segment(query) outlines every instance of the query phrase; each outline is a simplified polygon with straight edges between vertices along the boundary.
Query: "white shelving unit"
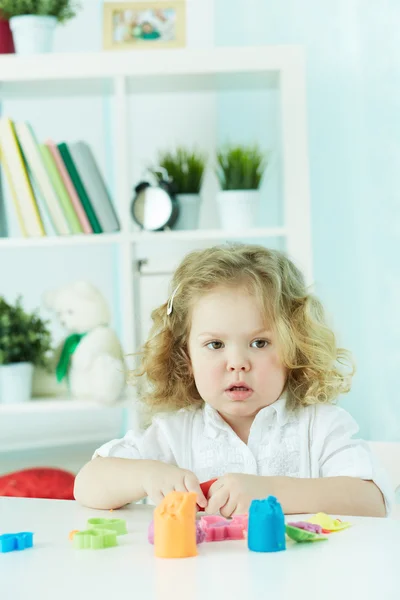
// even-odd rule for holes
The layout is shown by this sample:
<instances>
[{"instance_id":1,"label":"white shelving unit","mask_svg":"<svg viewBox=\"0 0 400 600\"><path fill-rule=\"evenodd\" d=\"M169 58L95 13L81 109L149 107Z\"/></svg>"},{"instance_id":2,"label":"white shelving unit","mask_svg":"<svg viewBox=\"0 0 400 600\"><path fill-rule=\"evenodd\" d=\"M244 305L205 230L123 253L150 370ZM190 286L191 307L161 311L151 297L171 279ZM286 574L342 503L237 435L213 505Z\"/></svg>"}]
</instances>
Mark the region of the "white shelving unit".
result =
<instances>
[{"instance_id":1,"label":"white shelving unit","mask_svg":"<svg viewBox=\"0 0 400 600\"><path fill-rule=\"evenodd\" d=\"M139 279L138 270L135 266L138 244L146 241L156 245L164 256L170 242L204 241L221 242L231 239L253 239L268 244L268 238L284 238L286 249L304 271L308 281L312 282L312 268L308 158L307 139L304 56L301 48L293 46L268 46L244 48L184 49L163 51L106 52L81 54L53 54L30 57L7 55L0 57L0 99L20 98L27 94L62 94L64 89L89 89L98 93L107 88L113 96L112 108L115 126L112 142L115 153L115 169L117 189L113 191L121 223L121 233L86 236L48 237L36 239L13 238L0 240L0 257L16 248L52 247L115 244L119 249L119 286L120 312L123 325L122 343L125 349L137 348L139 340L136 317ZM248 84L254 89L260 89L267 84L279 88L282 139L281 146L283 177L283 223L282 227L262 228L232 233L216 229L148 233L135 230L130 213L131 186L128 157L129 151L129 123L128 98L138 89L152 92L245 89ZM19 406L13 409L18 417L25 409L29 414L33 409L44 410L44 404L34 402L27 407ZM0 405L0 415L6 409Z\"/></svg>"},{"instance_id":2,"label":"white shelving unit","mask_svg":"<svg viewBox=\"0 0 400 600\"><path fill-rule=\"evenodd\" d=\"M41 398L35 398L31 402L9 405L5 404L0 407L0 454L15 451L24 451L34 449L46 448L50 446L69 446L77 444L87 443L100 444L106 439L120 436L122 432L122 425L124 418L124 410L130 406L129 401L122 401L116 406L101 406L92 402L59 398L55 399Z\"/></svg>"},{"instance_id":3,"label":"white shelving unit","mask_svg":"<svg viewBox=\"0 0 400 600\"><path fill-rule=\"evenodd\" d=\"M44 237L38 238L0 238L0 248L23 248L46 247L51 246L55 247L66 246L89 245L118 244L125 242L131 243L150 242L158 242L208 240L213 241L234 239L241 238L262 238L283 237L287 237L286 228L280 227L272 228L255 228L248 230L242 230L239 235L237 232L222 232L221 229L200 229L196 230L149 232L125 234L121 233L94 235L87 236L82 234L78 235L63 236L48 238Z\"/></svg>"}]
</instances>

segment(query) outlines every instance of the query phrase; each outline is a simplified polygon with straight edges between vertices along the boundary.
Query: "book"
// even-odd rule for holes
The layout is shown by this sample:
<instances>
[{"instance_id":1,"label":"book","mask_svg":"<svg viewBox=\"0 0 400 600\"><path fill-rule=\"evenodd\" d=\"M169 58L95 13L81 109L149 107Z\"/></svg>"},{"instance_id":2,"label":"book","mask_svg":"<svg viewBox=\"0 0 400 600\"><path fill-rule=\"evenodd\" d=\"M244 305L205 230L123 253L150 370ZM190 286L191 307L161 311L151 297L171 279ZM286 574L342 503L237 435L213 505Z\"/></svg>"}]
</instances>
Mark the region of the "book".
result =
<instances>
[{"instance_id":1,"label":"book","mask_svg":"<svg viewBox=\"0 0 400 600\"><path fill-rule=\"evenodd\" d=\"M90 199L78 173L73 159L71 156L67 143L58 144L58 148L70 176L84 208L94 233L102 233L103 231L98 220L98 218L94 210Z\"/></svg>"},{"instance_id":2,"label":"book","mask_svg":"<svg viewBox=\"0 0 400 600\"><path fill-rule=\"evenodd\" d=\"M1 158L5 174L8 180L10 190L20 225L22 234L33 237L40 237L45 235L45 232L36 201L31 185L24 160L15 130L13 122L9 118L3 117L0 120L0 136Z\"/></svg>"},{"instance_id":3,"label":"book","mask_svg":"<svg viewBox=\"0 0 400 600\"><path fill-rule=\"evenodd\" d=\"M44 201L46 210L54 228L58 235L67 235L71 233L71 229L61 207L60 201L54 189L46 169L44 165L40 150L31 127L26 122L20 122L15 124L17 135L31 174L41 194Z\"/></svg>"},{"instance_id":4,"label":"book","mask_svg":"<svg viewBox=\"0 0 400 600\"><path fill-rule=\"evenodd\" d=\"M104 232L111 232L118 231L120 227L114 207L105 183L89 145L82 141L69 144L70 152L78 172L92 203L100 224Z\"/></svg>"},{"instance_id":5,"label":"book","mask_svg":"<svg viewBox=\"0 0 400 600\"><path fill-rule=\"evenodd\" d=\"M5 208L5 204L2 184L1 175L0 173L0 237L8 237L8 228L7 217Z\"/></svg>"},{"instance_id":6,"label":"book","mask_svg":"<svg viewBox=\"0 0 400 600\"><path fill-rule=\"evenodd\" d=\"M44 144L39 144L39 148L42 156L43 161L55 191L60 201L64 213L72 233L76 234L83 233L82 228L69 196L61 178L49 148Z\"/></svg>"},{"instance_id":7,"label":"book","mask_svg":"<svg viewBox=\"0 0 400 600\"><path fill-rule=\"evenodd\" d=\"M42 220L45 231L48 236L53 237L58 235L56 230L54 228L53 224L47 211L46 204L42 196L41 192L36 183L34 178L31 176L30 178L31 184L36 200Z\"/></svg>"},{"instance_id":8,"label":"book","mask_svg":"<svg viewBox=\"0 0 400 600\"><path fill-rule=\"evenodd\" d=\"M46 144L50 151L57 166L58 171L63 181L79 220L84 233L88 234L93 233L93 230L77 193L64 163L57 145L51 140L47 140Z\"/></svg>"},{"instance_id":9,"label":"book","mask_svg":"<svg viewBox=\"0 0 400 600\"><path fill-rule=\"evenodd\" d=\"M0 161L3 167L3 171L6 176L4 179L4 183L7 181L9 193L12 199L14 206L18 224L19 225L19 229L23 237L28 237L28 234L25 225L15 188L13 184L11 174L9 170L6 162L1 156L1 147L0 150ZM4 194L3 196L3 202L4 218L7 218L5 211ZM2 185L2 194L5 188Z\"/></svg>"}]
</instances>

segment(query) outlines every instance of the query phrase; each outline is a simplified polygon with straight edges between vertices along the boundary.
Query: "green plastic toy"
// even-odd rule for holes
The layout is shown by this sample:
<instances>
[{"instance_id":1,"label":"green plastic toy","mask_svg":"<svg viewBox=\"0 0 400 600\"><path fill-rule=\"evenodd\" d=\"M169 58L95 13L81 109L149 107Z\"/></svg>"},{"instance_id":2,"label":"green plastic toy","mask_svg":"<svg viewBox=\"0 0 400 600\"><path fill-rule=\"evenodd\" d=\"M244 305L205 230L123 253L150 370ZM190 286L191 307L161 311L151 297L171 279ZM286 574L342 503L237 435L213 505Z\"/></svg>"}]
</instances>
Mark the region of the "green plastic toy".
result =
<instances>
[{"instance_id":1,"label":"green plastic toy","mask_svg":"<svg viewBox=\"0 0 400 600\"><path fill-rule=\"evenodd\" d=\"M92 549L92 550L112 547L117 546L117 535L115 530L95 528L77 532L74 534L73 541L73 547L76 549Z\"/></svg>"},{"instance_id":2,"label":"green plastic toy","mask_svg":"<svg viewBox=\"0 0 400 600\"><path fill-rule=\"evenodd\" d=\"M326 541L328 540L327 536L308 531L295 527L286 524L286 534L292 539L296 542L300 543L305 542L311 542Z\"/></svg>"},{"instance_id":3,"label":"green plastic toy","mask_svg":"<svg viewBox=\"0 0 400 600\"><path fill-rule=\"evenodd\" d=\"M120 519L116 519L94 518L90 518L87 523L88 529L96 529L98 528L102 529L106 529L115 531L117 535L122 535L127 534L126 520Z\"/></svg>"}]
</instances>

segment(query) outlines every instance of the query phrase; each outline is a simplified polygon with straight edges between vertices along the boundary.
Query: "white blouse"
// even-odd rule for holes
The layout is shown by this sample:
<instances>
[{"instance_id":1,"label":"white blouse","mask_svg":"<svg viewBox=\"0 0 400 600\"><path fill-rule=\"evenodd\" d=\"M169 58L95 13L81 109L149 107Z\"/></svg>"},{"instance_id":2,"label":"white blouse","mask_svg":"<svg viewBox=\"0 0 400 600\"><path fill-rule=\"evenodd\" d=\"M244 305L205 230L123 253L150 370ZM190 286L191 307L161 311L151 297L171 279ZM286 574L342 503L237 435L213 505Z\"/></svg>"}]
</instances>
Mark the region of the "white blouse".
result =
<instances>
[{"instance_id":1,"label":"white blouse","mask_svg":"<svg viewBox=\"0 0 400 600\"><path fill-rule=\"evenodd\" d=\"M374 481L384 495L387 513L390 512L394 494L386 476L364 440L352 438L359 428L355 421L345 410L334 405L315 405L291 411L287 409L285 398L283 397L271 405L264 408L257 414L251 427L247 446L221 417L215 409L206 404L199 410L183 409L173 413L164 413L154 417L151 426L143 431L128 431L123 438L110 441L96 450L94 456L158 460L191 470L202 482L233 472L267 476L284 476L308 478L347 476Z\"/></svg>"}]
</instances>

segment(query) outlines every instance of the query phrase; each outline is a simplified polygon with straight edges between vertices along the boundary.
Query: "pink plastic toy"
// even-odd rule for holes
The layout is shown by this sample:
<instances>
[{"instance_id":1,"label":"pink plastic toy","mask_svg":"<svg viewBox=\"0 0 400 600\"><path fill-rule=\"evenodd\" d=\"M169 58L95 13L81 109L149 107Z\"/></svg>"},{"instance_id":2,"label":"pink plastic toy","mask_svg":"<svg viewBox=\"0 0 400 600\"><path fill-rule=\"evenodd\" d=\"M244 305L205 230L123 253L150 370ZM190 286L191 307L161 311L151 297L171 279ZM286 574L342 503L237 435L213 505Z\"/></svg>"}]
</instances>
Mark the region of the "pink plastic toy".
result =
<instances>
[{"instance_id":1,"label":"pink plastic toy","mask_svg":"<svg viewBox=\"0 0 400 600\"><path fill-rule=\"evenodd\" d=\"M201 517L200 522L201 527L205 534L205 541L207 542L229 540L240 540L244 539L248 524L248 515L237 515L230 519L225 519L224 517L216 515L209 515Z\"/></svg>"},{"instance_id":2,"label":"pink plastic toy","mask_svg":"<svg viewBox=\"0 0 400 600\"><path fill-rule=\"evenodd\" d=\"M308 522L302 521L298 521L300 522L291 522L287 524L290 526L295 527L301 529L314 533L321 534L323 531L321 526L317 524L313 524Z\"/></svg>"}]
</instances>

